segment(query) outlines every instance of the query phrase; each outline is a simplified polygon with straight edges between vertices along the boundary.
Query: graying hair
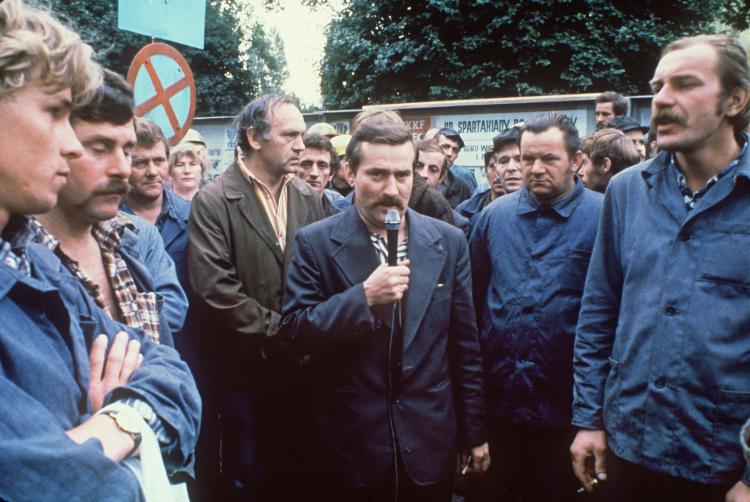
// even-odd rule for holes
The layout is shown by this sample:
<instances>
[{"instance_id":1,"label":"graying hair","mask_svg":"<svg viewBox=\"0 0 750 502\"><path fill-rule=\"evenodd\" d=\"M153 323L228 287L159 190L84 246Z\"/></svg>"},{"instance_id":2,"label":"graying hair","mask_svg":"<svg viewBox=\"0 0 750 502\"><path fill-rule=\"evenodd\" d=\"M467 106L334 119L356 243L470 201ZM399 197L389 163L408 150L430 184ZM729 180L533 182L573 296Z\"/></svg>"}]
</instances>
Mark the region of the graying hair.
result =
<instances>
[{"instance_id":1,"label":"graying hair","mask_svg":"<svg viewBox=\"0 0 750 502\"><path fill-rule=\"evenodd\" d=\"M234 125L237 136L237 144L246 156L250 155L252 151L247 138L247 132L252 129L255 133L265 140L270 139L271 122L270 117L272 111L279 106L285 104L297 105L293 99L287 96L279 94L268 94L260 97L248 103L238 115L234 121Z\"/></svg>"}]
</instances>

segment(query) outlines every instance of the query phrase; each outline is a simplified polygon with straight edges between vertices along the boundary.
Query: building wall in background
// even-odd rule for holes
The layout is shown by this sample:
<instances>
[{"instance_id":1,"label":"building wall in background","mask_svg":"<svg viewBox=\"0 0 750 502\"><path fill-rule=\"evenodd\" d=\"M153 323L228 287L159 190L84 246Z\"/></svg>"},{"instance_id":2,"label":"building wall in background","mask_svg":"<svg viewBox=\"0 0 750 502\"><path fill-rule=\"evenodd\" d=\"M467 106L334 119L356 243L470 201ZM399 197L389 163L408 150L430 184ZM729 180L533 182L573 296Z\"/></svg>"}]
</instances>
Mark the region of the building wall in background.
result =
<instances>
[{"instance_id":1,"label":"building wall in background","mask_svg":"<svg viewBox=\"0 0 750 502\"><path fill-rule=\"evenodd\" d=\"M472 169L481 185L486 184L483 172L483 152L491 146L493 136L501 130L528 119L531 115L541 112L558 112L568 115L574 121L582 137L595 130L595 99L597 94L567 95L430 102L367 106L363 109L387 108L397 110L416 136L434 127L451 127L460 134L467 145L459 155L456 164ZM236 139L232 124L234 117L208 117L194 119L193 127L203 135L213 166L207 176L212 179L232 164ZM303 114L308 126L318 122L329 122L342 134L351 134L351 120L361 109L352 110L324 111ZM634 96L629 98L630 102L629 114L644 125L649 125L651 114L650 106L651 96Z\"/></svg>"}]
</instances>

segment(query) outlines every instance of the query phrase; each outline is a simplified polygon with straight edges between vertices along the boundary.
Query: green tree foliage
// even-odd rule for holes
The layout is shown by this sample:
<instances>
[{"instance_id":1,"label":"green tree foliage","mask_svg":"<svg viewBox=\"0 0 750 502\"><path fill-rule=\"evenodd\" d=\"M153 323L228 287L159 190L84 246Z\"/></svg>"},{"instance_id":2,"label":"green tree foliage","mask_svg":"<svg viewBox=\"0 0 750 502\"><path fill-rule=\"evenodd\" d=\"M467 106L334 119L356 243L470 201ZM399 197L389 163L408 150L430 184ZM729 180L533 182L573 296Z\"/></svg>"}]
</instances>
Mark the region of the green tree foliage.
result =
<instances>
[{"instance_id":1,"label":"green tree foliage","mask_svg":"<svg viewBox=\"0 0 750 502\"><path fill-rule=\"evenodd\" d=\"M197 116L234 115L250 100L261 94L279 89L287 74L282 41L275 32L269 33L252 17L252 10L238 0L206 0L205 44L202 50L166 41L178 49L188 62L194 74L197 90ZM84 38L96 49L103 64L114 71L126 76L131 61L140 48L151 42L151 38L127 31L117 29L117 2L113 0L43 0L53 11L81 33Z\"/></svg>"},{"instance_id":2,"label":"green tree foliage","mask_svg":"<svg viewBox=\"0 0 750 502\"><path fill-rule=\"evenodd\" d=\"M662 46L677 37L714 30L716 16L738 0L680 0L669 2L654 0L633 0L626 2L598 0L427 0L419 4L388 0L350 0L339 19L333 21L328 28L326 50L321 66L323 103L326 108L349 108L371 103L445 99L495 97L565 93L596 92L612 89L629 94L649 92L648 84ZM737 10L737 18L748 12Z\"/></svg>"},{"instance_id":3,"label":"green tree foliage","mask_svg":"<svg viewBox=\"0 0 750 502\"><path fill-rule=\"evenodd\" d=\"M747 0L725 0L722 15L722 21L737 31L742 31L750 29L750 9Z\"/></svg>"}]
</instances>

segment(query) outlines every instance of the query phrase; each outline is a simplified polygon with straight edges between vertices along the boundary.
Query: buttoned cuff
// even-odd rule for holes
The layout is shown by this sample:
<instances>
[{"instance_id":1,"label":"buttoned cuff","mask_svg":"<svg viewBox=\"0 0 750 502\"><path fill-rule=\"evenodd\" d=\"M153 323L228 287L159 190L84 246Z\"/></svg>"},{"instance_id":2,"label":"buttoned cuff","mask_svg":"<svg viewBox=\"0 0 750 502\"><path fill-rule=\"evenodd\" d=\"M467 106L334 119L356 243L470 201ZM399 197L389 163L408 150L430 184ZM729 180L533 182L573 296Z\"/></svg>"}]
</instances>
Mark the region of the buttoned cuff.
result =
<instances>
[{"instance_id":1,"label":"buttoned cuff","mask_svg":"<svg viewBox=\"0 0 750 502\"><path fill-rule=\"evenodd\" d=\"M594 430L604 430L604 424L600 414L590 413L574 409L573 416L571 422L573 426L581 429Z\"/></svg>"}]
</instances>

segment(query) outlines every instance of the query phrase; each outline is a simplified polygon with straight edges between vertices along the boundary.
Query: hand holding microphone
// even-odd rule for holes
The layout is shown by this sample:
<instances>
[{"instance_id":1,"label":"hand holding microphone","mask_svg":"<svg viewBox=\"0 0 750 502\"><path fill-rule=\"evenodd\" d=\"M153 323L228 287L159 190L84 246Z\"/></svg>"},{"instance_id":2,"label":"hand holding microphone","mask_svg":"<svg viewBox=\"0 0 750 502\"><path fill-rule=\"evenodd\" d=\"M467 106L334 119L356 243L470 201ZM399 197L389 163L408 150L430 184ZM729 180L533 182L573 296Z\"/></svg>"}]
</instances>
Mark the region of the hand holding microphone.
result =
<instances>
[{"instance_id":1,"label":"hand holding microphone","mask_svg":"<svg viewBox=\"0 0 750 502\"><path fill-rule=\"evenodd\" d=\"M365 295L369 306L393 303L401 299L408 288L410 270L408 260L404 260L396 266L389 266L385 264L380 265L364 282Z\"/></svg>"},{"instance_id":2,"label":"hand holding microphone","mask_svg":"<svg viewBox=\"0 0 750 502\"><path fill-rule=\"evenodd\" d=\"M396 210L391 208L388 212L385 222L387 235L388 263L380 265L364 282L365 295L369 306L393 303L402 299L408 287L410 270L409 265L409 260L404 260L399 263L397 261L398 235L400 224L400 213Z\"/></svg>"}]
</instances>

